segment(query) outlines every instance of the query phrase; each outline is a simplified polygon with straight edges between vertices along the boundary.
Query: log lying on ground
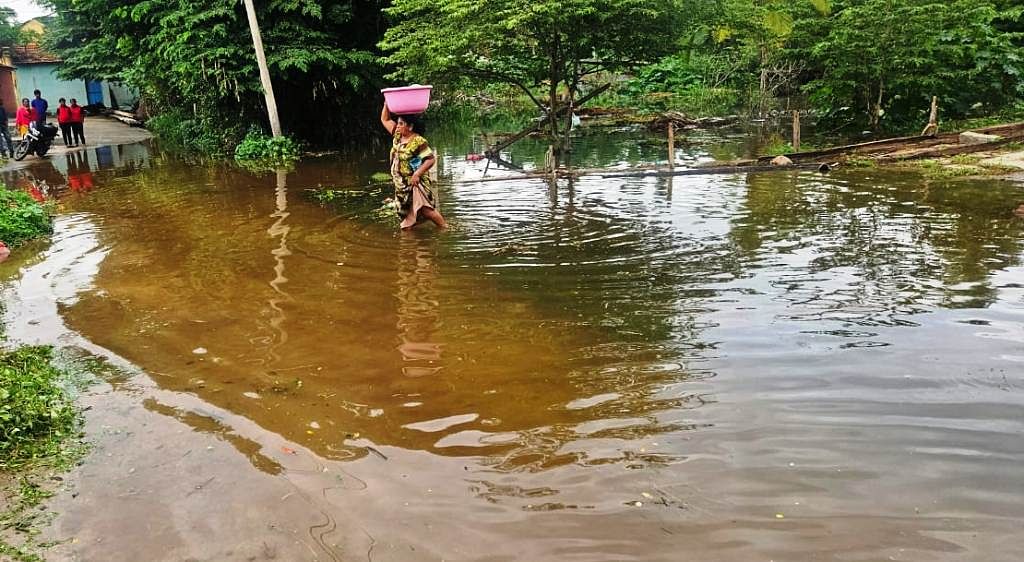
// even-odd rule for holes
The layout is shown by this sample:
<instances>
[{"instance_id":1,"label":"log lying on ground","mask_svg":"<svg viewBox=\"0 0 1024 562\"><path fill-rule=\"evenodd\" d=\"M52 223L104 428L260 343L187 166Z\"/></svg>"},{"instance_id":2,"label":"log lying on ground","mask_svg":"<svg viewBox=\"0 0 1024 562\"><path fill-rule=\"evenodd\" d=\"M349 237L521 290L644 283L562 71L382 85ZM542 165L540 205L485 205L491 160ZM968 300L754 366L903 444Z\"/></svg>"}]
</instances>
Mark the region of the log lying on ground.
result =
<instances>
[{"instance_id":1,"label":"log lying on ground","mask_svg":"<svg viewBox=\"0 0 1024 562\"><path fill-rule=\"evenodd\" d=\"M840 158L844 156L861 155L881 161L894 161L923 158L949 156L987 150L1013 142L1024 140L1024 122L974 129L969 132L987 135L999 135L998 140L973 144L961 144L960 133L955 132L932 136L927 135L892 138L840 146L819 150L786 154L790 159L797 163L812 161L820 161L825 157ZM758 164L767 164L774 156L768 155L757 158Z\"/></svg>"},{"instance_id":2,"label":"log lying on ground","mask_svg":"<svg viewBox=\"0 0 1024 562\"><path fill-rule=\"evenodd\" d=\"M143 122L137 118L134 113L124 111L116 109L108 111L109 116L128 125L139 127L143 126Z\"/></svg>"},{"instance_id":3,"label":"log lying on ground","mask_svg":"<svg viewBox=\"0 0 1024 562\"><path fill-rule=\"evenodd\" d=\"M1024 135L1015 137L1003 138L995 141L975 144L955 145L949 145L880 155L874 158L881 163L931 158L947 157L976 152L981 152L996 149L1008 144L1024 140Z\"/></svg>"}]
</instances>

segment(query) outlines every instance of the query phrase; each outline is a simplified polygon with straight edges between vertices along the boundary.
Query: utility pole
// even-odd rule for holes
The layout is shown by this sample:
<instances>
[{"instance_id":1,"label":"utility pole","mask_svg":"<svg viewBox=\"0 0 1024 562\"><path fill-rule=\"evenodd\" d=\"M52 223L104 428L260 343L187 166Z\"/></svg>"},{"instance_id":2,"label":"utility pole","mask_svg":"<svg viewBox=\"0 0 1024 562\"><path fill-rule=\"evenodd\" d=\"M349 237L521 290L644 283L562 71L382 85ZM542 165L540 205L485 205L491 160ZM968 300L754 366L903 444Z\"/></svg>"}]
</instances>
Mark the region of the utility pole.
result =
<instances>
[{"instance_id":1,"label":"utility pole","mask_svg":"<svg viewBox=\"0 0 1024 562\"><path fill-rule=\"evenodd\" d=\"M264 91L271 131L273 137L281 137L282 133L273 89L267 64L260 32L256 16L253 0L243 0L246 9L248 20L258 64L261 82Z\"/></svg>"}]
</instances>

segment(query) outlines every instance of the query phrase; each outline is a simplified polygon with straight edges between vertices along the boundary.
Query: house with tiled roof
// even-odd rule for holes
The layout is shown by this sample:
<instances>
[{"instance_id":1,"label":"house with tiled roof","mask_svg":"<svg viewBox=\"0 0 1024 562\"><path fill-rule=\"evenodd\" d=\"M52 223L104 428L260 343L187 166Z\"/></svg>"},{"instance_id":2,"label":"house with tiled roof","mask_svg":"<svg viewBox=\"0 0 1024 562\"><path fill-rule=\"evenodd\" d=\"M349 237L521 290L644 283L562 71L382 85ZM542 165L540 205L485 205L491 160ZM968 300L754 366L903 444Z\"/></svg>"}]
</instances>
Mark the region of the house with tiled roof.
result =
<instances>
[{"instance_id":1,"label":"house with tiled roof","mask_svg":"<svg viewBox=\"0 0 1024 562\"><path fill-rule=\"evenodd\" d=\"M77 99L80 105L100 105L110 108L124 107L133 105L137 99L137 94L119 84L97 80L65 80L57 76L57 71L62 62L59 56L48 52L37 43L32 42L27 44L14 46L10 51L10 64L13 68L14 89L17 93L16 99L9 101L9 95L4 92L2 102L7 110L13 113L17 106L17 100L23 98L33 98L33 91L38 89L49 102L51 111L55 111L58 98ZM47 24L53 18L42 17L29 20L21 25L21 29L39 36L43 35ZM3 78L2 73L4 68L0 68L0 82ZM14 107L7 106L10 101L14 102Z\"/></svg>"}]
</instances>

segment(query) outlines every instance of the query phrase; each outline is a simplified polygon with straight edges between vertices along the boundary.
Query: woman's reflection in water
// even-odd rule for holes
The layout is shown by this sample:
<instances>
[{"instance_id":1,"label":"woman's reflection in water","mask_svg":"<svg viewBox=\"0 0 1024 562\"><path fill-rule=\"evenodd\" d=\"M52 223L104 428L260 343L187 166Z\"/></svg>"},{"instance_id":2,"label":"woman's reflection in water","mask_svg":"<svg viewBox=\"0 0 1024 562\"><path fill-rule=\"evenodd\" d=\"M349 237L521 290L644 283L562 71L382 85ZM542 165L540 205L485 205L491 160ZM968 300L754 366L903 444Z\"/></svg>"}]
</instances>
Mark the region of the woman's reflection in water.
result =
<instances>
[{"instance_id":1,"label":"woman's reflection in water","mask_svg":"<svg viewBox=\"0 0 1024 562\"><path fill-rule=\"evenodd\" d=\"M436 341L440 323L440 316L436 285L437 269L436 262L437 240L432 236L409 230L400 236L398 255L398 279L396 292L398 319L397 323L399 342L398 349L404 362L403 374L410 377L421 377L435 374L440 371L442 346Z\"/></svg>"}]
</instances>

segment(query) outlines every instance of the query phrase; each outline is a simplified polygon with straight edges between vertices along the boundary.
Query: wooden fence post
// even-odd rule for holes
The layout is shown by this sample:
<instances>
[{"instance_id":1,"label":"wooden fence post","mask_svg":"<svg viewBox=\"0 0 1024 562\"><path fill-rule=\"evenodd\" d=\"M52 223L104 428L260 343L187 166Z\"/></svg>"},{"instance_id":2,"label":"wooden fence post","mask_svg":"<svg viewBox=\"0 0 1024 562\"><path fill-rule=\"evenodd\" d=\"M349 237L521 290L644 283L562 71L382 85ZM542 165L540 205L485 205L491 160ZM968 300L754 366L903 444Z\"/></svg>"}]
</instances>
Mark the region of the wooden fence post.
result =
<instances>
[{"instance_id":1,"label":"wooden fence post","mask_svg":"<svg viewBox=\"0 0 1024 562\"><path fill-rule=\"evenodd\" d=\"M799 111L794 110L792 113L793 117L792 126L792 142L793 152L800 152L800 120Z\"/></svg>"},{"instance_id":2,"label":"wooden fence post","mask_svg":"<svg viewBox=\"0 0 1024 562\"><path fill-rule=\"evenodd\" d=\"M675 151L674 134L674 123L670 120L668 124L668 169L673 171L674 167L674 155Z\"/></svg>"}]
</instances>

